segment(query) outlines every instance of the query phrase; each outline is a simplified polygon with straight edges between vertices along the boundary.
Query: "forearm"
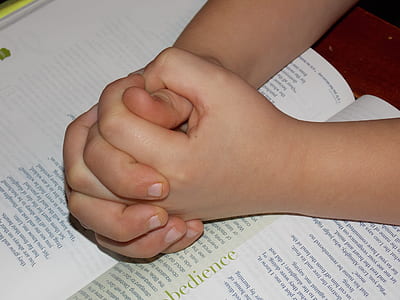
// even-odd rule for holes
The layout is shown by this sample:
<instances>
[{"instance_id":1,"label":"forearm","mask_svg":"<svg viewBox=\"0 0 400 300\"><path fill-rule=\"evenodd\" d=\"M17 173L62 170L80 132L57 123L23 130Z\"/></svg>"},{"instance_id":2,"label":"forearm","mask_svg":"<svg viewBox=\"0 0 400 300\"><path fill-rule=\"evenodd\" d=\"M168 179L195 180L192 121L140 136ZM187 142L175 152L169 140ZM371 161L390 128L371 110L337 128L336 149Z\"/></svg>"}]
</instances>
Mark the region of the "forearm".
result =
<instances>
[{"instance_id":1,"label":"forearm","mask_svg":"<svg viewBox=\"0 0 400 300\"><path fill-rule=\"evenodd\" d=\"M303 51L312 45L327 29L357 1L353 0L330 1L312 0L297 1L283 0L209 0L182 33L176 42L175 46L189 51L196 54L214 59L224 66L237 74L257 88Z\"/></svg>"},{"instance_id":2,"label":"forearm","mask_svg":"<svg viewBox=\"0 0 400 300\"><path fill-rule=\"evenodd\" d=\"M304 156L302 172L297 183L299 188L299 201L292 203L295 211L308 215L379 222L400 225L400 119L374 121L324 124L305 124L312 127L312 138L303 145Z\"/></svg>"}]
</instances>

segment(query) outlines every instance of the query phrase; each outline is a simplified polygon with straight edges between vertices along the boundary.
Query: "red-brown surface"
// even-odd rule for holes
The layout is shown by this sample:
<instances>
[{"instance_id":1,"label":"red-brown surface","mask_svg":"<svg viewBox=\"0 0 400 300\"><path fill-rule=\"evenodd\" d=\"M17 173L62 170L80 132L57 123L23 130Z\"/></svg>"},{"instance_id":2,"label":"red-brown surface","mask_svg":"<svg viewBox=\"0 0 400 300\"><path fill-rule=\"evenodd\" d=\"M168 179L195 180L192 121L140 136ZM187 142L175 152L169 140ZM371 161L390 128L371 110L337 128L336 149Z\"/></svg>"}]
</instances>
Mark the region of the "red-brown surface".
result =
<instances>
[{"instance_id":1,"label":"red-brown surface","mask_svg":"<svg viewBox=\"0 0 400 300\"><path fill-rule=\"evenodd\" d=\"M374 15L371 14L361 8L356 7L330 30L313 48L317 51L341 72L350 85L356 97L366 94L372 94L384 99L391 103L400 109L400 28L388 23Z\"/></svg>"}]
</instances>

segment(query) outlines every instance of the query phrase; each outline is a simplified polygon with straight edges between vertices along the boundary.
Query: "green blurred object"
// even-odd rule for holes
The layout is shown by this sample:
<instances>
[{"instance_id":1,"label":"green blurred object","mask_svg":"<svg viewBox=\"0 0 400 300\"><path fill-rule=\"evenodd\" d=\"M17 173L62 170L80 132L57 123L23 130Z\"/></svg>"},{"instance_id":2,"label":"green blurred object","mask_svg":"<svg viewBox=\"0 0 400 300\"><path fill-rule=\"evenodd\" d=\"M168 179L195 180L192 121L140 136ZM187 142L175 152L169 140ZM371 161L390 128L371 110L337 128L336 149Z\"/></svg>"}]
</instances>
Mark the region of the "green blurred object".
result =
<instances>
[{"instance_id":1,"label":"green blurred object","mask_svg":"<svg viewBox=\"0 0 400 300\"><path fill-rule=\"evenodd\" d=\"M9 0L3 1L5 0L0 0L0 19L6 16L31 3L35 1L36 0Z\"/></svg>"},{"instance_id":2,"label":"green blurred object","mask_svg":"<svg viewBox=\"0 0 400 300\"><path fill-rule=\"evenodd\" d=\"M0 51L0 60L3 60L8 57L12 55L11 54L10 50L9 50L5 48L1 48Z\"/></svg>"}]
</instances>

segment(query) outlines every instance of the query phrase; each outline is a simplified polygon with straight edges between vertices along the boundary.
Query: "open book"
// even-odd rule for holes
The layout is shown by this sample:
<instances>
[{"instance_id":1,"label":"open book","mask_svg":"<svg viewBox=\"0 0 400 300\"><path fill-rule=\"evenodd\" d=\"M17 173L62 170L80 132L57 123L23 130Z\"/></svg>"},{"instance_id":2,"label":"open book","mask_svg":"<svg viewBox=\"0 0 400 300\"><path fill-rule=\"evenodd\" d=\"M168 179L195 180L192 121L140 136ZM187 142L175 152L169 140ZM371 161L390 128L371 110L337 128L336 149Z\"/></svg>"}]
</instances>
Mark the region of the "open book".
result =
<instances>
[{"instance_id":1,"label":"open book","mask_svg":"<svg viewBox=\"0 0 400 300\"><path fill-rule=\"evenodd\" d=\"M118 259L102 251L91 241L90 234L73 222L66 207L63 185L62 140L66 126L79 114L97 102L100 93L107 83L142 67L164 48L170 46L204 1L171 0L167 1L140 0L99 1L91 0L46 1L36 0L36 9L20 18L10 15L0 23L0 49L6 49L0 61L0 163L0 278L2 299L205 299L373 299L398 299L400 276L400 227L294 216L256 216L206 224L204 236L188 249L175 254L161 256L151 262ZM355 100L349 87L337 71L311 49L296 59L259 90L282 111L297 118L316 121L332 121L400 117L400 112L384 101L369 95Z\"/></svg>"}]
</instances>

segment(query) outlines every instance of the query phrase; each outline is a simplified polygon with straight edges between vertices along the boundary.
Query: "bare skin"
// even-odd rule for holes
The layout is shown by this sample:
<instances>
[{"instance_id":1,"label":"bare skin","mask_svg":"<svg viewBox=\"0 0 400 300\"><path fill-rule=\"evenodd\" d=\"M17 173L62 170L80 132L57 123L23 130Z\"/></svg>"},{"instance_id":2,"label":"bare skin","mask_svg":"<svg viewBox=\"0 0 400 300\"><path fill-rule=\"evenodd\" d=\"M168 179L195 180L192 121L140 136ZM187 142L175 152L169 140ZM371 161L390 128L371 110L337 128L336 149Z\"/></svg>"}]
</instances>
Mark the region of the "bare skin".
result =
<instances>
[{"instance_id":1,"label":"bare skin","mask_svg":"<svg viewBox=\"0 0 400 300\"><path fill-rule=\"evenodd\" d=\"M98 131L96 113L84 114L67 128L64 150L67 183L70 187L69 204L71 212L83 223L98 234L98 241L106 246L123 243L123 250L117 247L115 251L134 257L149 257L161 252L172 252L185 248L201 235L203 228L200 220L192 219L190 215L181 214L186 221L168 214L166 210L153 205L157 199L163 199L170 194L170 178L132 156L109 148L107 159L93 161L88 153L96 157L92 148L98 148L100 154L105 149L101 147L92 147L94 139L98 145L110 145ZM253 1L244 6L242 2L237 0L229 2L218 0L208 2L178 38L174 46L189 51L206 61L210 61L236 74L255 88L259 86L318 39L328 28L356 2L352 0L342 1L323 1L311 0L299 2L285 1ZM182 121L187 113L181 106L191 107L190 102L182 106L181 98L162 93L153 96L164 101L155 101L152 105L148 100L137 103L132 111L143 118L166 128L174 128L176 124ZM106 179L96 167L101 165L103 170L111 170L118 165L118 170L111 179ZM113 214L106 226L111 228L104 228L102 220L109 214ZM139 93L134 94L136 99L147 99ZM170 99L177 99L178 106L171 105ZM115 83L111 83L103 94L112 89ZM139 85L143 83L134 82L133 85ZM191 122L197 119L192 116ZM121 99L125 89L120 94Z\"/></svg>"},{"instance_id":2,"label":"bare skin","mask_svg":"<svg viewBox=\"0 0 400 300\"><path fill-rule=\"evenodd\" d=\"M145 89L131 88L126 89L121 100L107 93L99 101L99 129L104 138L117 148L158 170L169 179L170 191L168 198L153 203L165 208L171 214L187 219L211 220L240 215L264 213L298 213L311 216L370 221L400 225L400 188L397 182L400 177L400 119L356 122L330 123L318 123L299 121L284 115L254 89L234 74L187 52L171 48L160 55L144 72ZM150 104L153 100L147 92L155 90L170 98L176 97L175 108L179 112L179 102L189 98L194 108L183 120L188 122L187 134L158 126L131 113L135 108L139 97L146 97ZM120 83L133 79L125 78Z\"/></svg>"}]
</instances>

